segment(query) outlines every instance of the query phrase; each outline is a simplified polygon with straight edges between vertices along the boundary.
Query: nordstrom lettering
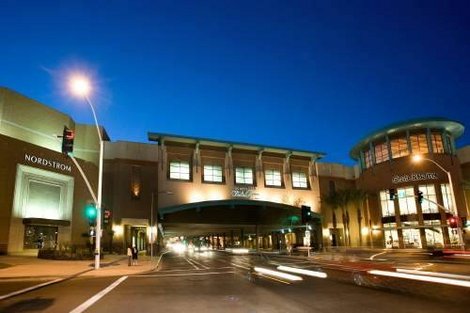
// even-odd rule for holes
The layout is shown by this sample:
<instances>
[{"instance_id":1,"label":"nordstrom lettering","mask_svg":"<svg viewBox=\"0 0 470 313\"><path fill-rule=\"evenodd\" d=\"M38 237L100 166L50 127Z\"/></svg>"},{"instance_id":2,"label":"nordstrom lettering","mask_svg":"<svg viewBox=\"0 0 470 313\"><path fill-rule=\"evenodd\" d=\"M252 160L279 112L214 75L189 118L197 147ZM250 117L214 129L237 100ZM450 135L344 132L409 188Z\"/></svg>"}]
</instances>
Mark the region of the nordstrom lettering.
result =
<instances>
[{"instance_id":1,"label":"nordstrom lettering","mask_svg":"<svg viewBox=\"0 0 470 313\"><path fill-rule=\"evenodd\" d=\"M25 154L25 161L31 163L38 164L63 171L71 172L73 170L72 169L71 165L67 165L59 162L39 157L38 157L34 155Z\"/></svg>"},{"instance_id":2,"label":"nordstrom lettering","mask_svg":"<svg viewBox=\"0 0 470 313\"><path fill-rule=\"evenodd\" d=\"M439 179L437 173L431 172L427 172L425 173L414 173L401 175L397 175L393 176L392 181L393 184L397 184L402 183L417 181L430 180L435 180Z\"/></svg>"}]
</instances>

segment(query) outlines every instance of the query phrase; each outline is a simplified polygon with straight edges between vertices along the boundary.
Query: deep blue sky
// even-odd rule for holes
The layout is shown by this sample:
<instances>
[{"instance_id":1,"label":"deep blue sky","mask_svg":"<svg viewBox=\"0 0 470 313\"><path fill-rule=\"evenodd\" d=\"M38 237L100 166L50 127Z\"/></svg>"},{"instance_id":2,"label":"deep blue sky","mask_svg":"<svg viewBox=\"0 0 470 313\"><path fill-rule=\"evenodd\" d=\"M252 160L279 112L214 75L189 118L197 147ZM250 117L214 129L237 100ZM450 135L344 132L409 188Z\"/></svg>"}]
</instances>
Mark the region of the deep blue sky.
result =
<instances>
[{"instance_id":1,"label":"deep blue sky","mask_svg":"<svg viewBox=\"0 0 470 313\"><path fill-rule=\"evenodd\" d=\"M0 5L0 28L2 32L0 50L0 84L69 114L76 122L93 123L90 109L67 94L64 85L68 72L81 69L94 76L96 88L92 98L99 118L113 140L147 141L147 132L160 132L327 152L326 161L350 164L349 151L362 137L391 123L418 117L440 116L464 122L468 129L457 146L470 145L470 1L224 1L157 1L19 1L3 0Z\"/></svg>"}]
</instances>

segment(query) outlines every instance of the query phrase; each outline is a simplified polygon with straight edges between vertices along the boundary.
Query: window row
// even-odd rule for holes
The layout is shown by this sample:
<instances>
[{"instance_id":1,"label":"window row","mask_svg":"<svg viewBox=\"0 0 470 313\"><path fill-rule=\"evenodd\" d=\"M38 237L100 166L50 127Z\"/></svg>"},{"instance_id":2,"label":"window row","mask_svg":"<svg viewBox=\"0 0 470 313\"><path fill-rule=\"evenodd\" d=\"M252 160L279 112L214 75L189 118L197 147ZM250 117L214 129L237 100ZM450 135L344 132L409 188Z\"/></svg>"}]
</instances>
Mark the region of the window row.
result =
<instances>
[{"instance_id":1,"label":"window row","mask_svg":"<svg viewBox=\"0 0 470 313\"><path fill-rule=\"evenodd\" d=\"M190 163L186 161L171 161L169 168L169 178L176 180L183 180L187 181L191 180L191 172ZM208 183L224 183L225 181L223 167L219 165L204 164L203 168L202 181ZM249 167L235 167L235 184L244 185L255 185L255 172L253 168ZM266 169L264 172L265 186L270 187L283 187L283 176L280 170L276 169ZM307 173L302 171L292 171L292 184L293 188L308 189L309 186Z\"/></svg>"},{"instance_id":2,"label":"window row","mask_svg":"<svg viewBox=\"0 0 470 313\"><path fill-rule=\"evenodd\" d=\"M444 139L442 134L438 132L431 132L428 137L427 134L414 134L397 138L393 138L385 142L374 143L371 148L363 151L362 158L363 167L367 168L372 167L374 163L377 164L396 158L407 156L413 153L418 154L426 154L431 152L441 154L446 152L445 150Z\"/></svg>"},{"instance_id":3,"label":"window row","mask_svg":"<svg viewBox=\"0 0 470 313\"><path fill-rule=\"evenodd\" d=\"M391 200L388 190L380 191L380 200L382 212L382 217L385 217L399 215L404 215L417 214L416 198L419 196L415 193L413 185L409 187L399 188L397 190L397 202L395 200ZM437 198L435 187L432 183L427 185L418 185L418 191L422 194L421 208L422 214L433 213L439 213ZM441 184L440 187L443 201L442 205L445 209L445 211L452 214L455 212L451 200L450 188L448 184ZM398 208L394 205L398 202Z\"/></svg>"}]
</instances>

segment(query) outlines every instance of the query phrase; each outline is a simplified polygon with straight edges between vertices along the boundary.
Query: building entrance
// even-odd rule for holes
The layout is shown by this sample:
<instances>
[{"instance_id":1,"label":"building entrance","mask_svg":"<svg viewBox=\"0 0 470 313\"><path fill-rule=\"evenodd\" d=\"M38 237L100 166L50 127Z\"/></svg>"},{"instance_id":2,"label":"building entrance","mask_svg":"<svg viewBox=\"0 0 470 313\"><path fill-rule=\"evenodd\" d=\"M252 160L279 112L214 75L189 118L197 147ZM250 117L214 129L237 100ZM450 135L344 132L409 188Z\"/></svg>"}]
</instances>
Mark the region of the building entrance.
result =
<instances>
[{"instance_id":1,"label":"building entrance","mask_svg":"<svg viewBox=\"0 0 470 313\"><path fill-rule=\"evenodd\" d=\"M37 225L25 225L24 242L24 249L32 249L51 248L55 248L57 244L58 231L58 227L45 226Z\"/></svg>"}]
</instances>

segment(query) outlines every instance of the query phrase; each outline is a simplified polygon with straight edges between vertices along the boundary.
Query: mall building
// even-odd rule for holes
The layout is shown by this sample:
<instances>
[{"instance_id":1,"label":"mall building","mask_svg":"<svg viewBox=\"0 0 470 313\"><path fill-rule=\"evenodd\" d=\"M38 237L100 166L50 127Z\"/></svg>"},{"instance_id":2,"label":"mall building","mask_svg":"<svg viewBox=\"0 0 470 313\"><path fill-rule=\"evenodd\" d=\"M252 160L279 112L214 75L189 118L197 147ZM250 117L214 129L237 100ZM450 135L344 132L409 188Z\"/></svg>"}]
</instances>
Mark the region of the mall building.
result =
<instances>
[{"instance_id":1,"label":"mall building","mask_svg":"<svg viewBox=\"0 0 470 313\"><path fill-rule=\"evenodd\" d=\"M465 130L459 122L435 118L393 125L367 136L351 150L351 155L358 165L352 166L323 162L324 153L227 141L149 132L148 143L111 141L104 128L100 128L104 140L103 209L107 214L102 233L102 247L104 251L123 252L128 245L136 245L140 251L161 247L166 239L175 238L214 248L243 247L255 249L280 250L298 246L310 246L316 249L340 246L355 246L402 248L422 248L458 245L469 236L463 227L452 229L451 217L468 217L468 205L470 173L470 147L455 149L455 141ZM0 88L0 250L0 254L34 251L40 248L60 248L66 246L85 246L90 243L90 225L84 213L86 207L93 199L82 176L71 158L62 153L62 135L64 126L75 131L73 155L89 181L92 189L96 191L98 179L99 141L95 125L78 124L69 116L6 88ZM411 156L418 152L425 157L420 163L413 163Z\"/></svg>"}]
</instances>

